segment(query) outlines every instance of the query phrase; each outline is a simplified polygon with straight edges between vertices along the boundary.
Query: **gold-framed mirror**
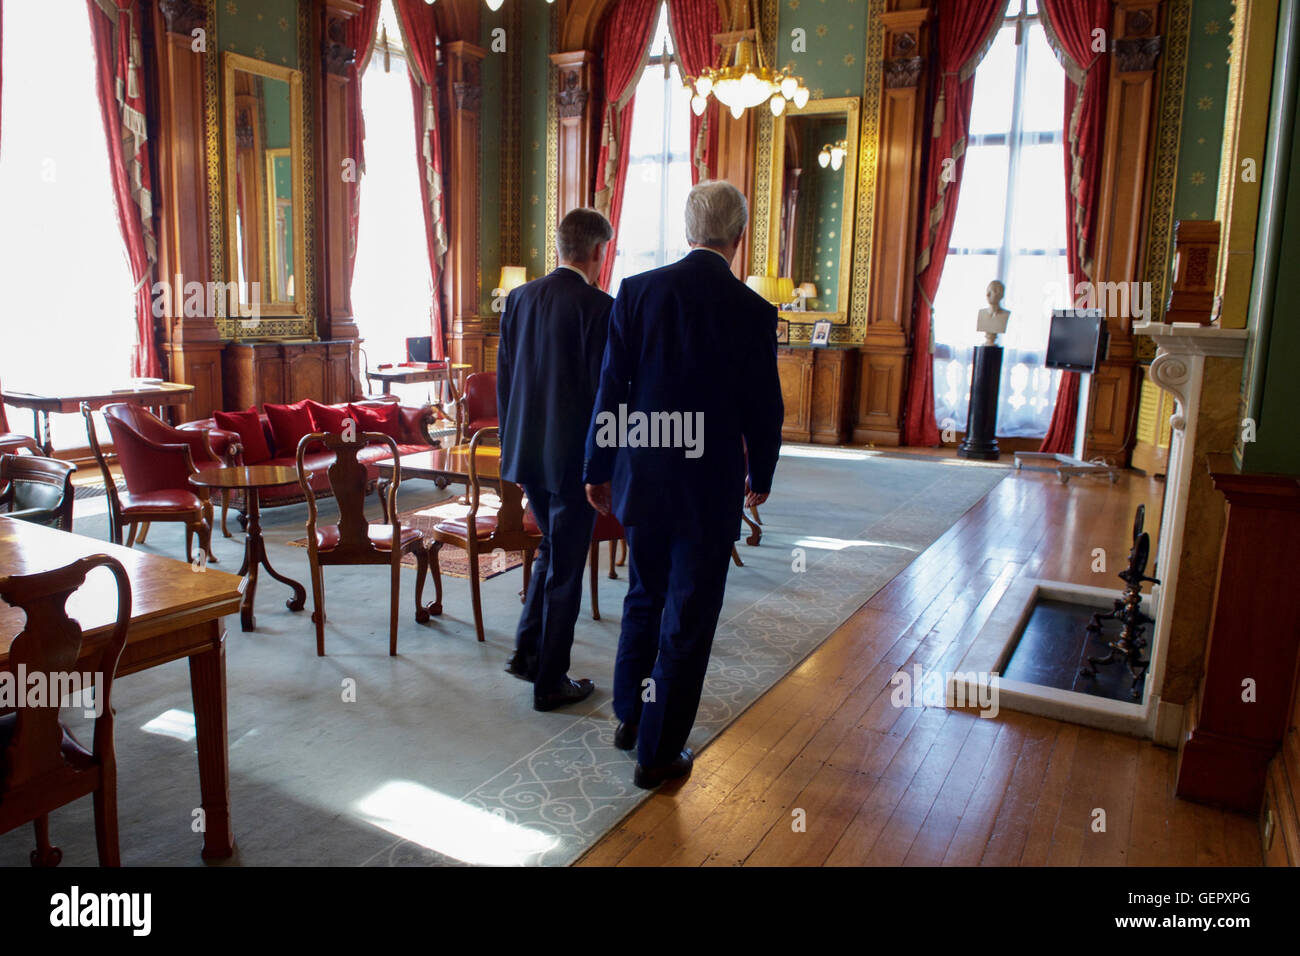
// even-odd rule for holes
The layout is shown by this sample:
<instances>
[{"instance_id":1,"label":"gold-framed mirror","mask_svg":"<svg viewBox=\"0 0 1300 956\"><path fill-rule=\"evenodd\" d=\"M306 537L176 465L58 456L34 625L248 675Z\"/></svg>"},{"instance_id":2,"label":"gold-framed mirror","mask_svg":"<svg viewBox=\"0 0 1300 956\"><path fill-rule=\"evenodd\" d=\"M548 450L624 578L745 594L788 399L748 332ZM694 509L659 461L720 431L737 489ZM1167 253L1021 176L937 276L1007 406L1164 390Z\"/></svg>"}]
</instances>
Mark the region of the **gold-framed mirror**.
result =
<instances>
[{"instance_id":1,"label":"gold-framed mirror","mask_svg":"<svg viewBox=\"0 0 1300 956\"><path fill-rule=\"evenodd\" d=\"M225 281L237 292L240 317L255 315L295 317L309 322L305 219L306 171L303 141L303 91L301 71L230 52L223 53L223 160L225 187ZM258 333L245 327L243 333Z\"/></svg>"},{"instance_id":2,"label":"gold-framed mirror","mask_svg":"<svg viewBox=\"0 0 1300 956\"><path fill-rule=\"evenodd\" d=\"M809 323L826 318L836 325L848 324L850 284L853 256L852 238L856 206L860 100L854 96L809 101L801 110L790 103L782 115L774 119L768 184L770 208L766 274L791 281L793 302L802 308L780 310L782 319Z\"/></svg>"}]
</instances>

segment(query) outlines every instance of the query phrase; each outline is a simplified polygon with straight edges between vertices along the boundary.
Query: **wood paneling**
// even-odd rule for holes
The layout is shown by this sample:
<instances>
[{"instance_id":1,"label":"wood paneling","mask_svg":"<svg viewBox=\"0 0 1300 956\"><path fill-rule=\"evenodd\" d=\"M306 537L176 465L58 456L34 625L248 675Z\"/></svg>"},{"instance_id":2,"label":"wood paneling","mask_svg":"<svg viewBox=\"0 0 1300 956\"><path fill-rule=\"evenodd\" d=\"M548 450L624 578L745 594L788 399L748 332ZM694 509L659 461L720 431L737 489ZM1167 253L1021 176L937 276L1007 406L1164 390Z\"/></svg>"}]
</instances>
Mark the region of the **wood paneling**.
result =
<instances>
[{"instance_id":1,"label":"wood paneling","mask_svg":"<svg viewBox=\"0 0 1300 956\"><path fill-rule=\"evenodd\" d=\"M558 101L559 133L558 137L559 205L555 215L561 219L570 209L591 206L595 179L595 163L597 159L599 130L596 114L596 99L591 95L595 79L596 55L590 51L580 50L554 54L550 58L558 70Z\"/></svg>"},{"instance_id":2,"label":"wood paneling","mask_svg":"<svg viewBox=\"0 0 1300 956\"><path fill-rule=\"evenodd\" d=\"M925 98L924 65L928 50L927 25L929 6L895 3L880 17L885 30L879 122L874 234L868 302L868 323L864 335L852 440L895 447L900 444L907 362L910 351L908 331L912 322L917 214L923 204L922 139ZM917 361L931 361L929 354L917 357Z\"/></svg>"},{"instance_id":3,"label":"wood paneling","mask_svg":"<svg viewBox=\"0 0 1300 956\"><path fill-rule=\"evenodd\" d=\"M1091 277L1075 277L1075 282L1091 279L1094 283L1135 282L1142 278L1144 265L1142 251L1146 233L1160 41L1157 35L1162 3L1158 0L1118 0L1115 10L1116 55L1109 57L1109 81L1102 164L1102 177L1097 208L1098 240ZM1126 463L1134 436L1127 428L1139 398L1131 315L1108 316L1111 334L1109 357L1092 377L1092 418L1088 427L1085 456L1100 457L1116 463Z\"/></svg>"},{"instance_id":4,"label":"wood paneling","mask_svg":"<svg viewBox=\"0 0 1300 956\"><path fill-rule=\"evenodd\" d=\"M841 444L848 440L852 393L857 363L857 349L834 348L779 347L778 352L778 365L785 408L785 418L782 433L784 440L822 444Z\"/></svg>"},{"instance_id":5,"label":"wood paneling","mask_svg":"<svg viewBox=\"0 0 1300 956\"><path fill-rule=\"evenodd\" d=\"M444 72L442 89L450 121L450 129L446 131L449 165L445 177L447 192L448 249L445 259L444 281L448 283L452 320L460 320L477 316L479 301L479 143L479 105L482 93L479 65L488 52L468 42L457 40L442 45Z\"/></svg>"},{"instance_id":6,"label":"wood paneling","mask_svg":"<svg viewBox=\"0 0 1300 956\"><path fill-rule=\"evenodd\" d=\"M187 414L203 418L222 405L221 357L222 344L212 315L185 315L183 289L187 282L207 283L210 277L203 56L193 52L191 30L205 24L203 9L189 4L152 4L155 64L158 92L158 173L154 206L158 214L158 279L170 287L162 322L167 378L196 387Z\"/></svg>"},{"instance_id":7,"label":"wood paneling","mask_svg":"<svg viewBox=\"0 0 1300 956\"><path fill-rule=\"evenodd\" d=\"M282 404L310 398L328 405L350 401L358 394L353 389L354 373L352 364L353 342L349 340L333 341L292 343L230 343L226 347L223 359L225 388L223 407L228 410L241 410L267 403Z\"/></svg>"},{"instance_id":8,"label":"wood paneling","mask_svg":"<svg viewBox=\"0 0 1300 956\"><path fill-rule=\"evenodd\" d=\"M1215 488L1226 497L1226 522L1199 698L1186 711L1187 728L1180 750L1177 786L1179 795L1257 814L1263 797L1268 763L1277 753L1293 723L1297 668L1300 663L1300 591L1294 584L1295 541L1300 540L1300 478L1238 473L1229 455L1211 455L1209 465Z\"/></svg>"}]
</instances>

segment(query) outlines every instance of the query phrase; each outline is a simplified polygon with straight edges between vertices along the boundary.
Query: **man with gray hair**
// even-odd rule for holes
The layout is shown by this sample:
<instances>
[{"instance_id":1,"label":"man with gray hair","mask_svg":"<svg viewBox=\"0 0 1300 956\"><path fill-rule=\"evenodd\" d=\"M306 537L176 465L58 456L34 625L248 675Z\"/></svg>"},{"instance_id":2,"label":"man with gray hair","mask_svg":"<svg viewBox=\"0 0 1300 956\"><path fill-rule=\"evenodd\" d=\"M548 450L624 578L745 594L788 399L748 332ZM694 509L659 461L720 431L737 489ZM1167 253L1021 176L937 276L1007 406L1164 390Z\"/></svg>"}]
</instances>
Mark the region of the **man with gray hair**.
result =
<instances>
[{"instance_id":1,"label":"man with gray hair","mask_svg":"<svg viewBox=\"0 0 1300 956\"><path fill-rule=\"evenodd\" d=\"M587 698L595 688L591 679L571 680L567 674L581 596L581 583L595 516L585 497L582 476L584 434L594 402L613 299L594 285L614 231L606 218L594 209L579 208L568 212L559 225L557 235L559 266L550 274L511 291L501 321L497 368L497 390L501 445L500 475L523 486L542 535L517 632L515 653L506 671L533 683L534 709L546 711Z\"/></svg>"},{"instance_id":2,"label":"man with gray hair","mask_svg":"<svg viewBox=\"0 0 1300 956\"><path fill-rule=\"evenodd\" d=\"M770 491L780 447L783 409L776 359L776 309L734 276L730 268L747 224L747 207L743 194L730 183L705 181L691 189L685 209L686 234L693 250L677 263L623 280L613 310L596 403L587 437L585 477L588 500L602 513L613 512L625 526L629 547L629 592L625 601L614 678L614 709L620 722L613 742L621 749L637 748L636 784L646 789L690 772L694 755L685 745L695 719L724 592L731 550L739 534L742 504L761 505ZM613 420L632 421L638 414L652 421L664 415L702 424L687 449L607 426Z\"/></svg>"}]
</instances>

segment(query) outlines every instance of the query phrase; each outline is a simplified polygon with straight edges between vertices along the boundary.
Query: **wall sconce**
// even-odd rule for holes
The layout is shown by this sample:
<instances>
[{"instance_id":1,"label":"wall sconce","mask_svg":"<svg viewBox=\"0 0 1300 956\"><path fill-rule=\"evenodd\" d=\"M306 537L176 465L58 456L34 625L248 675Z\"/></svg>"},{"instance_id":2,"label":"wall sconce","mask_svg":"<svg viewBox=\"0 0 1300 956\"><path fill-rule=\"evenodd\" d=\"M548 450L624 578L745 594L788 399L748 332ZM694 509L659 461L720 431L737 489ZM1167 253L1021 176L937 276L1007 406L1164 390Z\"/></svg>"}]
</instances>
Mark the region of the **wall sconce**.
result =
<instances>
[{"instance_id":1,"label":"wall sconce","mask_svg":"<svg viewBox=\"0 0 1300 956\"><path fill-rule=\"evenodd\" d=\"M818 156L818 163L823 168L829 167L835 171L839 171L842 167L847 154L847 140L842 140L836 143L824 145Z\"/></svg>"}]
</instances>

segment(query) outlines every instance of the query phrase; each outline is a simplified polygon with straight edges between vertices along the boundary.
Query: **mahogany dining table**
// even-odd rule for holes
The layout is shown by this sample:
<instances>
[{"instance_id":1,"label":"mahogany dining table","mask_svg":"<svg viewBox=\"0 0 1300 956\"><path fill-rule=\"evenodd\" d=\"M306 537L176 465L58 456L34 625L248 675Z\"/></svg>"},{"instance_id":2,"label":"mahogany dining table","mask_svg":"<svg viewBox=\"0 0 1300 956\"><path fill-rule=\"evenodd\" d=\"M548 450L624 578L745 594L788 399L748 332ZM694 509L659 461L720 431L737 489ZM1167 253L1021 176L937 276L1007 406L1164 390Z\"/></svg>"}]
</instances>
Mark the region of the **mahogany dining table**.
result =
<instances>
[{"instance_id":1,"label":"mahogany dining table","mask_svg":"<svg viewBox=\"0 0 1300 956\"><path fill-rule=\"evenodd\" d=\"M245 580L239 576L11 518L0 516L0 575L28 574L62 567L82 557L104 552L122 563L132 586L132 607L126 642L116 675L118 679L179 659L188 659L194 711L201 803L204 812L203 859L224 859L234 854L234 838L231 830L224 616L239 612ZM67 602L69 613L83 628L82 660L90 659L112 628L116 611L116 590L112 576L105 569L95 569ZM0 670L10 670L10 644L23 627L24 613L0 600ZM127 729L119 724L115 733L120 736Z\"/></svg>"}]
</instances>

